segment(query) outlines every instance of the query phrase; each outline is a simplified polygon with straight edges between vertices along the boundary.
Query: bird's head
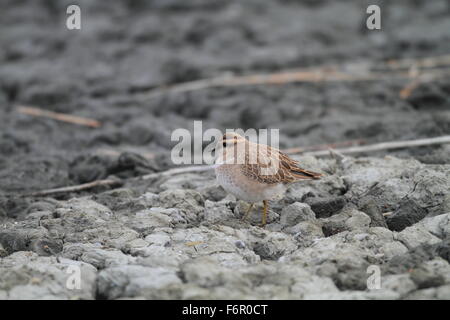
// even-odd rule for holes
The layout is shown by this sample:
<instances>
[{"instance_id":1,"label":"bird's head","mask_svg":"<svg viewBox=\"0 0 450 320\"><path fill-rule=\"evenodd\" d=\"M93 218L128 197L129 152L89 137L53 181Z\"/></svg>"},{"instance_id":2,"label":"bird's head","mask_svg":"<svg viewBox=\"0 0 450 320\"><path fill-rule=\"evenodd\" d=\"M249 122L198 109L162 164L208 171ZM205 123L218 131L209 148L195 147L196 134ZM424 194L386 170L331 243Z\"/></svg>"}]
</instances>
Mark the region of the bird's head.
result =
<instances>
[{"instance_id":1,"label":"bird's head","mask_svg":"<svg viewBox=\"0 0 450 320\"><path fill-rule=\"evenodd\" d=\"M234 132L227 132L221 137L217 143L216 148L216 156L222 159L228 163L234 161L238 158L244 157L245 152L246 148L246 142L249 142L244 137Z\"/></svg>"},{"instance_id":2,"label":"bird's head","mask_svg":"<svg viewBox=\"0 0 450 320\"><path fill-rule=\"evenodd\" d=\"M218 142L222 148L226 148L235 146L246 142L247 140L242 136L234 132L226 132Z\"/></svg>"}]
</instances>

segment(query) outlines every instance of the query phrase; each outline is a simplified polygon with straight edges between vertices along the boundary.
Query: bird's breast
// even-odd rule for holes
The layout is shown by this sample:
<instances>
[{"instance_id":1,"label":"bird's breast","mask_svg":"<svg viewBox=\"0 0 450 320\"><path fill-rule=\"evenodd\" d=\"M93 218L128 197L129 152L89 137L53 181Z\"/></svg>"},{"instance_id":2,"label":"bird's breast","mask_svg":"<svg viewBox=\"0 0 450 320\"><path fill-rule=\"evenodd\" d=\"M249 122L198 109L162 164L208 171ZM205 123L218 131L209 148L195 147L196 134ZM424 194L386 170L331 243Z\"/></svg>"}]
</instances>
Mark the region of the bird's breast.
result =
<instances>
[{"instance_id":1,"label":"bird's breast","mask_svg":"<svg viewBox=\"0 0 450 320\"><path fill-rule=\"evenodd\" d=\"M261 183L255 180L250 179L241 173L240 165L228 165L220 165L215 168L216 178L219 184L229 193L235 196L236 198L251 202L254 202L273 199L273 197L283 192L283 188L281 184L274 184L270 185Z\"/></svg>"}]
</instances>

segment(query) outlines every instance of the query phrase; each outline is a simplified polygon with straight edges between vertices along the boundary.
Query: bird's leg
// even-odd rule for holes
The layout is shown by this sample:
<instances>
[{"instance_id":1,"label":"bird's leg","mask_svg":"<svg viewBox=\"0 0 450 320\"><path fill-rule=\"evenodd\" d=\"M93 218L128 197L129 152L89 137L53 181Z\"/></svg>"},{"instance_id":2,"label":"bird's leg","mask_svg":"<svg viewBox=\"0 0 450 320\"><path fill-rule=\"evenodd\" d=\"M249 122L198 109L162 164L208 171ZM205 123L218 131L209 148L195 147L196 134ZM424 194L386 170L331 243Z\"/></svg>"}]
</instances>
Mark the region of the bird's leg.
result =
<instances>
[{"instance_id":1,"label":"bird's leg","mask_svg":"<svg viewBox=\"0 0 450 320\"><path fill-rule=\"evenodd\" d=\"M263 200L264 207L263 210L262 221L262 225L260 226L264 227L266 224L268 210L269 204L268 206L268 202L267 200Z\"/></svg>"},{"instance_id":2,"label":"bird's leg","mask_svg":"<svg viewBox=\"0 0 450 320\"><path fill-rule=\"evenodd\" d=\"M247 219L254 205L254 203L251 203L250 206L244 215L241 220L244 221Z\"/></svg>"}]
</instances>

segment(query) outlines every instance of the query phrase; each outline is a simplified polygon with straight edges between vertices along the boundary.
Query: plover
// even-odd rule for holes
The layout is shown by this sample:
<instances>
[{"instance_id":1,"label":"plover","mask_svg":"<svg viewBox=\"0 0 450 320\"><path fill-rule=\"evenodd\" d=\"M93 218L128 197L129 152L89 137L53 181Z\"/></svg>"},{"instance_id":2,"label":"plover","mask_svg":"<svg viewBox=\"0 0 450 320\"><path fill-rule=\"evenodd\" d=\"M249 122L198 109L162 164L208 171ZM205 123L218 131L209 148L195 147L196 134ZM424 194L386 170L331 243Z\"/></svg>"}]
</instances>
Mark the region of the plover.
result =
<instances>
[{"instance_id":1,"label":"plover","mask_svg":"<svg viewBox=\"0 0 450 320\"><path fill-rule=\"evenodd\" d=\"M216 153L215 172L218 183L229 193L240 199L250 203L250 207L242 218L245 220L256 202L263 201L264 207L262 217L262 226L265 226L268 212L268 201L273 199L283 194L285 190L285 185L291 183L301 180L319 179L322 174L306 170L300 167L299 162L291 158L279 150L263 144L258 144L250 141L236 133L225 133L216 146Z\"/></svg>"}]
</instances>

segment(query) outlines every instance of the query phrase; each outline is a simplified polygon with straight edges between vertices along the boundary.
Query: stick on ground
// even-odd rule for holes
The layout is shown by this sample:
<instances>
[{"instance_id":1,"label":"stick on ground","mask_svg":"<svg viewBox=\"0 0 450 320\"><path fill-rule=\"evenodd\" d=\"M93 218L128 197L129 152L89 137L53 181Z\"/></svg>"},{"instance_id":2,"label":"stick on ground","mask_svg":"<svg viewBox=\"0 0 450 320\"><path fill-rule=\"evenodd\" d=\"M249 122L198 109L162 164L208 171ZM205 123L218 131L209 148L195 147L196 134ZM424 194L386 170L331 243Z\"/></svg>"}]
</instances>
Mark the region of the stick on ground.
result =
<instances>
[{"instance_id":1,"label":"stick on ground","mask_svg":"<svg viewBox=\"0 0 450 320\"><path fill-rule=\"evenodd\" d=\"M144 93L144 99L151 99L169 93L175 93L195 91L205 89L219 87L232 87L252 85L269 85L302 82L366 81L400 79L411 79L419 76L427 78L435 79L439 77L450 75L450 55L414 59L392 60L380 63L351 63L340 66L331 66L293 70L284 70L274 73L237 76L233 76L227 75L214 78L204 79L169 85L164 85L150 90ZM417 74L412 74L407 70L401 69L409 69L413 66L418 68Z\"/></svg>"},{"instance_id":2,"label":"stick on ground","mask_svg":"<svg viewBox=\"0 0 450 320\"><path fill-rule=\"evenodd\" d=\"M350 147L348 148L336 149L339 153L344 154L350 154L372 152L376 151L397 149L424 146L444 144L450 143L450 135L446 135L448 136L444 136L429 138L422 139L403 141L393 141L374 144L370 145ZM305 152L304 154L316 156L328 156L330 152L329 150L321 150L319 151Z\"/></svg>"},{"instance_id":3,"label":"stick on ground","mask_svg":"<svg viewBox=\"0 0 450 320\"><path fill-rule=\"evenodd\" d=\"M94 188L100 186L108 186L115 187L120 186L124 184L126 180L112 179L103 179L83 184L72 186L51 189L25 194L22 196L38 197L42 197L51 195L82 191ZM184 173L197 172L205 171L213 169L213 165L200 165L198 166L192 166L179 168L175 168L160 172L145 175L136 177L129 179L130 181L135 180L145 180L178 174Z\"/></svg>"},{"instance_id":4,"label":"stick on ground","mask_svg":"<svg viewBox=\"0 0 450 320\"><path fill-rule=\"evenodd\" d=\"M22 106L17 107L18 112L27 115L40 117L44 117L64 122L69 123L96 128L100 127L101 123L99 121L95 120L67 114L54 112L34 107Z\"/></svg>"},{"instance_id":5,"label":"stick on ground","mask_svg":"<svg viewBox=\"0 0 450 320\"><path fill-rule=\"evenodd\" d=\"M170 169L166 171L153 173L138 177L132 179L143 180L147 180L160 177L167 176L184 173L199 172L211 170L214 168L214 165L199 165L197 166L191 166L179 168L176 168Z\"/></svg>"},{"instance_id":6,"label":"stick on ground","mask_svg":"<svg viewBox=\"0 0 450 320\"><path fill-rule=\"evenodd\" d=\"M345 147L357 145L360 145L364 143L364 140L360 139L356 139L358 140L352 140L334 143L317 145L303 147L299 147L289 148L281 151L287 154L296 154L300 153L316 151L321 150L328 150L331 148Z\"/></svg>"},{"instance_id":7,"label":"stick on ground","mask_svg":"<svg viewBox=\"0 0 450 320\"><path fill-rule=\"evenodd\" d=\"M445 144L450 143L450 135L438 137L404 141L394 141L375 144L371 145L350 147L348 148L336 149L335 154L349 154L370 152L384 150L415 147L433 145ZM56 194L83 191L98 186L121 186L126 180L118 180L106 179L104 180L99 180L84 184L73 186L52 189L40 191L24 195L36 197L45 196ZM179 168L174 168L164 171L131 178L130 180L146 180L179 174L186 173L207 171L213 169L215 165L198 165ZM322 156L330 156L330 149L328 150L323 150L307 152L302 153L305 155Z\"/></svg>"},{"instance_id":8,"label":"stick on ground","mask_svg":"<svg viewBox=\"0 0 450 320\"><path fill-rule=\"evenodd\" d=\"M95 187L102 186L119 186L123 184L122 180L105 179L103 180L98 180L91 182L83 184L72 186L57 188L51 189L35 192L29 194L25 194L25 196L38 197L65 193L76 192L90 189Z\"/></svg>"}]
</instances>

